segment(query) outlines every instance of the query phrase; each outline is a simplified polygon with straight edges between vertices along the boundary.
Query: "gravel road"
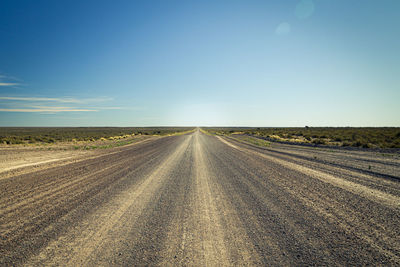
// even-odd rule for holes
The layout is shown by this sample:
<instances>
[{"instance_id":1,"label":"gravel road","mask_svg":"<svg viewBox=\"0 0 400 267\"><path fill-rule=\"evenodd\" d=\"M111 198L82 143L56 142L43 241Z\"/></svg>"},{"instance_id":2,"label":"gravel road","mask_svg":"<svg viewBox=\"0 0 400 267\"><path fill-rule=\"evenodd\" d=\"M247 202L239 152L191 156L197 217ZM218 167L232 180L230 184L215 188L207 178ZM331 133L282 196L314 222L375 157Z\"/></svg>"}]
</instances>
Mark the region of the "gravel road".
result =
<instances>
[{"instance_id":1,"label":"gravel road","mask_svg":"<svg viewBox=\"0 0 400 267\"><path fill-rule=\"evenodd\" d=\"M0 265L56 266L141 266L145 265L234 266L369 265L400 265L400 163L397 158L381 159L373 154L332 152L286 146L266 148L258 148L227 137L210 136L197 131L191 134L153 139L126 147L111 149L109 153L60 166L51 167L0 180Z\"/></svg>"}]
</instances>

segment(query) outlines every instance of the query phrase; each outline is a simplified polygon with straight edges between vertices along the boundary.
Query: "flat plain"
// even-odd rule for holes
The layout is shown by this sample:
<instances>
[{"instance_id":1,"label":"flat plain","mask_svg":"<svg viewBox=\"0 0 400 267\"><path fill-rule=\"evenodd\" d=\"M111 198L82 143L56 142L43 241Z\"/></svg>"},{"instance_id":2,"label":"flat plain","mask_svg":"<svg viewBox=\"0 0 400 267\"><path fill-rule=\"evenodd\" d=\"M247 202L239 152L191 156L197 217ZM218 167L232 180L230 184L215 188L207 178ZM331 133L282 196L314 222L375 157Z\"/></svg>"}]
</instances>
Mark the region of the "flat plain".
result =
<instances>
[{"instance_id":1,"label":"flat plain","mask_svg":"<svg viewBox=\"0 0 400 267\"><path fill-rule=\"evenodd\" d=\"M91 150L76 149L73 159L42 163L40 168L33 164L21 167L21 171L0 171L0 266L18 265L107 266L112 265L135 266L151 265L228 266L376 265L400 265L400 158L398 153L383 153L367 150L346 150L273 143L263 146L232 136L216 136L198 129L181 135L147 137L125 145Z\"/></svg>"}]
</instances>

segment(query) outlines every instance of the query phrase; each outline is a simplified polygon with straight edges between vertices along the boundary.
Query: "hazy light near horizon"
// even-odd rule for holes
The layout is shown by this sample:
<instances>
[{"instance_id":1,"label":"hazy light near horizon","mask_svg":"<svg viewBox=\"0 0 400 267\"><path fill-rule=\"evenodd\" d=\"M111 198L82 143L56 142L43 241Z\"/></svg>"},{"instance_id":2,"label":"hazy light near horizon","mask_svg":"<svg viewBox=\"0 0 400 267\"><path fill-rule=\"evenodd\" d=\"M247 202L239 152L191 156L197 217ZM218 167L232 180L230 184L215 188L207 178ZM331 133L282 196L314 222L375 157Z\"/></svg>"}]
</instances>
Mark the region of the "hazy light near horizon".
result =
<instances>
[{"instance_id":1,"label":"hazy light near horizon","mask_svg":"<svg viewBox=\"0 0 400 267\"><path fill-rule=\"evenodd\" d=\"M228 119L225 108L220 104L198 103L183 103L179 106L178 106L171 111L169 115L169 120L173 122L172 125L193 126L211 126L220 125L224 121Z\"/></svg>"}]
</instances>

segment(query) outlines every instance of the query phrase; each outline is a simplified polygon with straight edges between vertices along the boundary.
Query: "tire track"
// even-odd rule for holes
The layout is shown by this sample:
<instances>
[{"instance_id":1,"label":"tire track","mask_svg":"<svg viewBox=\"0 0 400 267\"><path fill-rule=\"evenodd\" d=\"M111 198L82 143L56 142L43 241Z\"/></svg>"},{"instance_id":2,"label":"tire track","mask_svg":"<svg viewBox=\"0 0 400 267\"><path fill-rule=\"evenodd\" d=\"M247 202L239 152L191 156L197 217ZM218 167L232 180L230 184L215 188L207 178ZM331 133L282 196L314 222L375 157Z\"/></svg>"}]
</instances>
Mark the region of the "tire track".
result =
<instances>
[{"instance_id":1,"label":"tire track","mask_svg":"<svg viewBox=\"0 0 400 267\"><path fill-rule=\"evenodd\" d=\"M288 169L286 164L282 164L281 160L272 160L270 156L266 157L262 156L257 153L256 156L245 149L245 153L237 154L239 158L233 158L227 161L230 162L235 161L239 162L246 158L246 162L249 166L242 166L247 174L250 174L256 170L253 181L257 184L254 188L264 188L266 191L273 184L277 186L281 190L290 194L295 202L301 203L302 207L307 207L313 213L321 217L315 222L321 225L320 220L337 227L343 231L345 236L359 239L365 248L370 247L376 252L375 260L380 259L384 262L394 264L399 264L400 245L396 236L400 235L397 225L399 219L398 209L396 212L396 202L376 201L376 198L371 199L365 198L365 194L356 194L359 198L354 200L354 190L338 191L334 194L330 193L327 187L322 184L314 183L315 176L293 167L293 164ZM243 152L242 148L231 144L228 145L236 151ZM269 164L273 172L262 174ZM274 179L262 179L261 176L268 177L268 176ZM328 183L333 186L342 190L342 187L338 187L334 184ZM272 202L272 200L266 200L265 205ZM319 182L326 183L323 179L319 178ZM274 194L279 197L279 191ZM304 175L304 179L298 179ZM259 192L261 197L262 191ZM328 231L333 229L327 228ZM264 168L260 167L264 164Z\"/></svg>"},{"instance_id":2,"label":"tire track","mask_svg":"<svg viewBox=\"0 0 400 267\"><path fill-rule=\"evenodd\" d=\"M124 229L121 224L127 223L134 224L136 219L147 206L152 197L156 194L168 175L173 169L181 157L190 140L191 136L186 136L186 140L163 162L143 180L140 184L121 193L109 203L99 209L88 218L83 221L74 229L73 233L68 232L67 235L63 236L49 244L46 248L42 249L38 256L29 260L29 265L33 264L56 265L64 260L67 254L69 261L65 265L72 266L97 266L96 259L90 258L94 252L105 255L112 253L113 248L108 247L106 243L110 241L109 233L113 230L113 235L124 237L124 230L117 234L115 229ZM129 211L133 216L129 216L130 221L123 220L119 220Z\"/></svg>"},{"instance_id":3,"label":"tire track","mask_svg":"<svg viewBox=\"0 0 400 267\"><path fill-rule=\"evenodd\" d=\"M93 176L89 179L83 181L73 190L68 190L55 199L47 199L45 203L35 207L34 203L22 214L18 208L9 218L0 217L0 265L21 262L34 253L41 247L45 246L51 240L56 238L61 233L81 220L82 216L92 212L97 209L98 205L111 199L120 191L125 190L124 185L136 183L144 178L143 171L151 169L153 164L157 164L170 153L171 149L176 149L176 145L180 138L166 138L137 148L133 146L127 150L116 153L112 152L111 161L108 163L105 155L102 161L91 160L73 164L65 172L65 167L54 168L47 171L41 171L32 175L25 175L18 177L14 180L10 179L0 181L2 183L10 184L13 189L9 191L11 196L18 194L18 190L32 190L37 181L47 180L46 176L52 176L53 180L61 179L67 181L76 179L74 173L82 173L90 176L91 171L111 166L112 171ZM85 162L89 163L94 166L86 169ZM127 160L120 162L124 165L117 164L119 158ZM42 191L52 190L52 185L49 189L44 186ZM133 173L138 174L130 180ZM8 228L14 228L6 234ZM15 224L23 227L15 228ZM57 188L56 182L53 187ZM7 194L3 197L8 198Z\"/></svg>"},{"instance_id":4,"label":"tire track","mask_svg":"<svg viewBox=\"0 0 400 267\"><path fill-rule=\"evenodd\" d=\"M252 150L237 146L218 136L217 138L222 142L231 147L245 153L255 155L261 157L278 164L283 166L283 167L297 171L335 186L359 195L366 198L390 207L394 209L400 209L400 197L392 195L388 193L365 186L360 184L325 173L302 166L291 162L282 160L275 157Z\"/></svg>"}]
</instances>

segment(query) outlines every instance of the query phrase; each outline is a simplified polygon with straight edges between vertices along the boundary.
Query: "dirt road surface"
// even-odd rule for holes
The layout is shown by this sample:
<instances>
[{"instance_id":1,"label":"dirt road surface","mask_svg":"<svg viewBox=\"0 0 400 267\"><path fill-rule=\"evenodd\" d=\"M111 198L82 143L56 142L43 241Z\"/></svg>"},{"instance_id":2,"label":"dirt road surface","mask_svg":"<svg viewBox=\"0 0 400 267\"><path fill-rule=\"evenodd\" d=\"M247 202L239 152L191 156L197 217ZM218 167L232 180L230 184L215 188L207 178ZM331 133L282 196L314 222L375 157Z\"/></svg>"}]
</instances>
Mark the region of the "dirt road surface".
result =
<instances>
[{"instance_id":1,"label":"dirt road surface","mask_svg":"<svg viewBox=\"0 0 400 267\"><path fill-rule=\"evenodd\" d=\"M400 265L400 160L393 158L378 158L371 154L350 154L284 146L276 148L259 148L224 137L209 136L197 130L192 134L160 138L118 149L100 156L5 178L0 180L0 265L53 266L108 266L112 265L133 266L153 265L170 266L273 266L326 265Z\"/></svg>"}]
</instances>

